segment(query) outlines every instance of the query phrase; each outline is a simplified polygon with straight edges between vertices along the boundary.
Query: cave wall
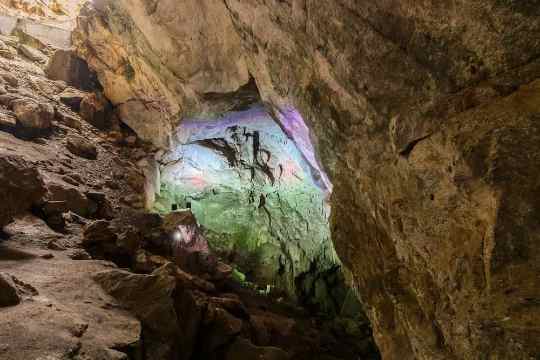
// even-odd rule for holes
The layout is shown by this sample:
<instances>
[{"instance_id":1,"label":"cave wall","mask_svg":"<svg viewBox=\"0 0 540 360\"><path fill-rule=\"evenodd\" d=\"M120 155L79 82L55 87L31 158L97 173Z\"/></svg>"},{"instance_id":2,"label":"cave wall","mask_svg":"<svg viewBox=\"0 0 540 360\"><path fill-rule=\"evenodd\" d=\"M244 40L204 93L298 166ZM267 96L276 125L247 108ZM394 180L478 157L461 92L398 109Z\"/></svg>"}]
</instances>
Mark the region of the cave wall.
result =
<instances>
[{"instance_id":1,"label":"cave wall","mask_svg":"<svg viewBox=\"0 0 540 360\"><path fill-rule=\"evenodd\" d=\"M540 1L521 2L508 0L440 1L268 0L226 0L222 2L203 1L205 15L218 10L226 30L193 10L192 2L146 1L148 17L156 21L161 7L175 14L192 15L205 32L217 34L221 46L212 48L212 59L221 65L230 63L231 54L246 67L221 68L202 82L222 81L231 86L213 90L227 92L253 75L263 99L278 110L293 104L302 113L314 135L315 148L333 183L332 208L332 236L339 256L352 273L373 328L375 337L384 359L527 359L540 354L540 278L540 224L540 146ZM152 76L168 87L185 88L191 74L159 57L159 72L134 66L136 77ZM133 43L112 26L102 25L110 39L121 39L121 47L132 64L153 51L152 47L131 48ZM141 18L141 8L136 11L120 0L121 16L102 6L100 18L88 17L85 24ZM99 73L110 71L91 55L100 33L82 32L79 51ZM178 48L204 46L202 39L179 36L169 29L165 35L178 39ZM164 28L152 24L135 26L143 39L151 39ZM149 139L161 128L156 111L144 119ZM178 94L173 103L184 105L168 113L183 114L192 102L188 92ZM112 96L116 87L103 81ZM119 77L119 67L112 68Z\"/></svg>"},{"instance_id":2,"label":"cave wall","mask_svg":"<svg viewBox=\"0 0 540 360\"><path fill-rule=\"evenodd\" d=\"M206 96L217 93L233 92L249 82L249 76L237 35L223 3L210 0L196 0L182 1L180 7L176 1L121 0L115 1L97 0L83 8L77 22L77 27L72 36L78 55L85 59L97 73L106 95L115 106L118 116L144 139L166 148L170 142L170 135L175 124L182 115L212 112L212 103L205 101Z\"/></svg>"},{"instance_id":3,"label":"cave wall","mask_svg":"<svg viewBox=\"0 0 540 360\"><path fill-rule=\"evenodd\" d=\"M328 203L329 191L320 180L324 175L310 164L296 143L269 114L263 106L256 104L242 111L230 112L216 118L207 117L184 120L175 131L171 150L161 158L161 190L154 207L157 212L168 213L171 209L190 207L204 231L213 252L235 264L252 281L263 287L270 285L274 293L301 300L313 295L309 302L321 310L339 314L344 297L345 285L343 281L326 282L327 278L340 278L340 264L330 238L329 219L330 207ZM290 134L297 134L296 128L305 128L301 117L289 122Z\"/></svg>"}]
</instances>

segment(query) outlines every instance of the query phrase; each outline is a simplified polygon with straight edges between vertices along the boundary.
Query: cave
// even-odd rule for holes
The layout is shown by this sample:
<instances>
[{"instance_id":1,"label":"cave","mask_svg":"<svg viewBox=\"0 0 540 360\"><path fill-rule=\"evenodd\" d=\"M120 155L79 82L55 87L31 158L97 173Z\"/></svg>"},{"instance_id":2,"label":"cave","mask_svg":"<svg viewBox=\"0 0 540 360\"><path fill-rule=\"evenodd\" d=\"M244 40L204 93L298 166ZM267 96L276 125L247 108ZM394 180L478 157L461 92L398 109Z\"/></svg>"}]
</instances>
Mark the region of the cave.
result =
<instances>
[{"instance_id":1,"label":"cave","mask_svg":"<svg viewBox=\"0 0 540 360\"><path fill-rule=\"evenodd\" d=\"M246 109L222 114L215 118L184 119L175 131L172 148L160 158L160 185L153 208L156 212L163 213L189 208L204 231L212 252L238 266L240 271L263 286L268 286L293 298L317 292L321 299L305 299L312 303L321 302L321 306L334 313L338 312L345 296L336 303L331 294L340 292L330 287L321 279L316 291L309 282L315 284L322 274L339 272L340 264L330 239L329 218L331 185L315 160L307 128L300 117L288 116L286 125L273 118L268 110L261 104L253 104Z\"/></svg>"},{"instance_id":2,"label":"cave","mask_svg":"<svg viewBox=\"0 0 540 360\"><path fill-rule=\"evenodd\" d=\"M363 359L476 360L537 359L540 355L540 224L540 81L540 4L536 1L479 0L472 2L256 0L0 0L0 359L36 359L117 360Z\"/></svg>"}]
</instances>

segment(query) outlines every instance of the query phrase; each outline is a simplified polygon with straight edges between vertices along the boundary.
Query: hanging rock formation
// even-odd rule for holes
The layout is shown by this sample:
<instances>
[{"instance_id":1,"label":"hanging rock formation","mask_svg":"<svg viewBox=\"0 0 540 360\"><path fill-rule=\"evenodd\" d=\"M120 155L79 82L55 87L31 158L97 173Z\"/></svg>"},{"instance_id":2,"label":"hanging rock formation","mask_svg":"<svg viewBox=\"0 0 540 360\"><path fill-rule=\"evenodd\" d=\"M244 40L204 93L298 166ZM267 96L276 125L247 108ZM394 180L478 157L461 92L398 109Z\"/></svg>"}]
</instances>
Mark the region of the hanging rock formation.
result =
<instances>
[{"instance_id":1,"label":"hanging rock formation","mask_svg":"<svg viewBox=\"0 0 540 360\"><path fill-rule=\"evenodd\" d=\"M335 186L332 201L332 236L339 256L352 272L384 359L433 359L530 359L540 354L540 277L540 186L540 79L540 3L496 0L424 2L412 1L292 0L159 1L98 1L98 9L84 11L76 38L79 53L96 70L107 95L118 108L122 118L142 136L164 146L173 123L183 115L210 109L205 100L210 93L227 94L248 82L248 72L255 80L263 99L279 110L292 105L299 110L312 130L319 155Z\"/></svg>"}]
</instances>

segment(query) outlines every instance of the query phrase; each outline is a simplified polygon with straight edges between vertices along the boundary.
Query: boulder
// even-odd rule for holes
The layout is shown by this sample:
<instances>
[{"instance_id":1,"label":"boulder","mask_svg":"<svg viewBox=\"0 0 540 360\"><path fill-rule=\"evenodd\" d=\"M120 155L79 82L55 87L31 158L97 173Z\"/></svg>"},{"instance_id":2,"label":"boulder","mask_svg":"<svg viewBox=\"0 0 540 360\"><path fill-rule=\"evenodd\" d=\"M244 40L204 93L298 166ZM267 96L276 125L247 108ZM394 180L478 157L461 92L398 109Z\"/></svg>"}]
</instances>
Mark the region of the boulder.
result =
<instances>
[{"instance_id":1,"label":"boulder","mask_svg":"<svg viewBox=\"0 0 540 360\"><path fill-rule=\"evenodd\" d=\"M117 236L113 230L109 221L105 220L97 220L87 225L84 230L83 245L87 246L99 244L110 243L115 243Z\"/></svg>"},{"instance_id":2,"label":"boulder","mask_svg":"<svg viewBox=\"0 0 540 360\"><path fill-rule=\"evenodd\" d=\"M203 326L201 330L201 344L205 344L197 351L203 356L209 356L222 346L231 342L242 330L243 322L224 309L210 302L207 306L206 310L204 313L202 322Z\"/></svg>"},{"instance_id":3,"label":"boulder","mask_svg":"<svg viewBox=\"0 0 540 360\"><path fill-rule=\"evenodd\" d=\"M18 87L19 81L14 75L7 72L0 72L0 78L10 86L14 88Z\"/></svg>"},{"instance_id":4,"label":"boulder","mask_svg":"<svg viewBox=\"0 0 540 360\"><path fill-rule=\"evenodd\" d=\"M88 140L76 135L72 135L67 141L66 147L69 151L75 155L91 160L97 160L98 154L96 146Z\"/></svg>"},{"instance_id":5,"label":"boulder","mask_svg":"<svg viewBox=\"0 0 540 360\"><path fill-rule=\"evenodd\" d=\"M15 114L10 111L0 108L0 129L2 129L7 130L5 129L11 130L15 128L17 124L17 119L15 116Z\"/></svg>"},{"instance_id":6,"label":"boulder","mask_svg":"<svg viewBox=\"0 0 540 360\"><path fill-rule=\"evenodd\" d=\"M97 204L97 209L94 215L97 218L111 220L114 216L114 211L110 202L105 193L94 191L86 192L86 196L95 203Z\"/></svg>"},{"instance_id":7,"label":"boulder","mask_svg":"<svg viewBox=\"0 0 540 360\"><path fill-rule=\"evenodd\" d=\"M81 103L86 95L85 93L74 88L68 87L58 95L59 100L64 104L69 107L76 112L80 112Z\"/></svg>"},{"instance_id":8,"label":"boulder","mask_svg":"<svg viewBox=\"0 0 540 360\"><path fill-rule=\"evenodd\" d=\"M0 41L1 41L6 45L10 47L17 47L19 41L17 37L14 36L0 35Z\"/></svg>"},{"instance_id":9,"label":"boulder","mask_svg":"<svg viewBox=\"0 0 540 360\"><path fill-rule=\"evenodd\" d=\"M45 103L40 103L31 99L26 98L24 99L17 99L11 103L14 112L18 122L23 128L34 130L47 130L51 128L55 115L55 111L52 105Z\"/></svg>"},{"instance_id":10,"label":"boulder","mask_svg":"<svg viewBox=\"0 0 540 360\"><path fill-rule=\"evenodd\" d=\"M44 182L40 173L33 165L19 156L5 155L0 148L0 200L0 228L8 223L14 215L21 213L28 209L33 205L38 204L44 196L46 191Z\"/></svg>"},{"instance_id":11,"label":"boulder","mask_svg":"<svg viewBox=\"0 0 540 360\"><path fill-rule=\"evenodd\" d=\"M46 225L47 224L40 218L30 213L24 213L15 216L12 222L4 227L3 231L10 237L23 237L29 239L33 242L47 242L51 240L57 239L61 236Z\"/></svg>"},{"instance_id":12,"label":"boulder","mask_svg":"<svg viewBox=\"0 0 540 360\"><path fill-rule=\"evenodd\" d=\"M74 129L79 130L82 128L82 124L80 120L77 116L71 114L65 110L61 108L56 108L56 118L58 122L67 126Z\"/></svg>"},{"instance_id":13,"label":"boulder","mask_svg":"<svg viewBox=\"0 0 540 360\"><path fill-rule=\"evenodd\" d=\"M107 292L136 315L142 324L145 343L147 360L160 360L177 358L179 353L178 343L181 339L181 334L177 319L177 315L172 298L172 294L176 287L176 279L169 274L169 264L158 269L149 275L134 274L126 271L116 269L103 271L94 275L94 280Z\"/></svg>"},{"instance_id":14,"label":"boulder","mask_svg":"<svg viewBox=\"0 0 540 360\"><path fill-rule=\"evenodd\" d=\"M48 194L47 194L43 208L44 212L47 216L64 213L71 211L83 217L87 217L95 213L97 209L97 205L92 201L82 192L76 187L60 181L48 180L47 185Z\"/></svg>"},{"instance_id":15,"label":"boulder","mask_svg":"<svg viewBox=\"0 0 540 360\"><path fill-rule=\"evenodd\" d=\"M17 51L13 48L9 46L7 46L0 38L0 56L1 56L7 59L14 59L17 54Z\"/></svg>"},{"instance_id":16,"label":"boulder","mask_svg":"<svg viewBox=\"0 0 540 360\"><path fill-rule=\"evenodd\" d=\"M4 273L0 273L0 308L2 307L18 305L22 301L21 296L12 276L8 274Z\"/></svg>"}]
</instances>

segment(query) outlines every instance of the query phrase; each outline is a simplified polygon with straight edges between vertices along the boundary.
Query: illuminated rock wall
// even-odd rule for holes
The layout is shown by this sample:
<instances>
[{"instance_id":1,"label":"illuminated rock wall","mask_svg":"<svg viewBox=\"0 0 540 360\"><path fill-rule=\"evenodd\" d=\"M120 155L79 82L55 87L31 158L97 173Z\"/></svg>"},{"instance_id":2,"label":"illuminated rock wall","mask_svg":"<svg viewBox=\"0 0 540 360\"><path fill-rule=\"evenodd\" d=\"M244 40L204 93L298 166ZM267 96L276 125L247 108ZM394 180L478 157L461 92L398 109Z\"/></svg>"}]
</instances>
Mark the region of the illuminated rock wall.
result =
<instances>
[{"instance_id":1,"label":"illuminated rock wall","mask_svg":"<svg viewBox=\"0 0 540 360\"><path fill-rule=\"evenodd\" d=\"M260 284L273 285L291 295L315 291L326 294L328 285L318 278L326 272L333 274L339 265L331 242L328 222L329 210L327 199L331 186L325 174L320 171L313 153L308 130L300 116L292 108L279 114L281 127L260 105L245 111L230 113L215 119L192 119L184 121L176 131L174 150L164 156L161 174L161 194L155 206L158 211L167 212L175 208L191 207L199 222L205 229L212 248L234 262L252 279ZM321 300L326 301L326 296L322 293ZM336 305L331 302L324 307Z\"/></svg>"}]
</instances>

